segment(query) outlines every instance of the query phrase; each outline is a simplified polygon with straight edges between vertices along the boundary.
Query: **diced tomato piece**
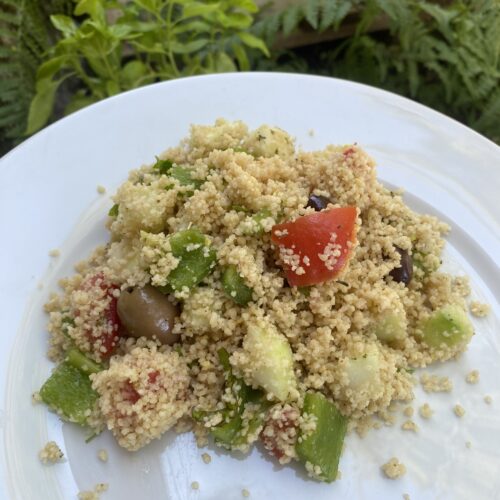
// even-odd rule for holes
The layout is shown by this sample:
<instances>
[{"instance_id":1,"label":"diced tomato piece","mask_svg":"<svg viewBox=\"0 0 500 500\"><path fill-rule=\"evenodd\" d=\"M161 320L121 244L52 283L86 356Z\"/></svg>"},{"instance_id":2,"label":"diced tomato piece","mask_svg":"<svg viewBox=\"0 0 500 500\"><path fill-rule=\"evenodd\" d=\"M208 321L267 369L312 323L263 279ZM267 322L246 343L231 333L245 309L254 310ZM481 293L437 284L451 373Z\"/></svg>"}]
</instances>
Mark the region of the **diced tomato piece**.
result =
<instances>
[{"instance_id":1,"label":"diced tomato piece","mask_svg":"<svg viewBox=\"0 0 500 500\"><path fill-rule=\"evenodd\" d=\"M90 290L97 286L102 290L109 299L109 304L103 313L104 319L107 324L104 328L99 328L99 334L92 330L87 330L87 337L92 344L99 342L99 352L101 357L105 359L111 356L118 341L119 337L121 323L117 311L117 299L112 292L120 287L107 281L102 273L97 273L85 281L82 285L82 290Z\"/></svg>"},{"instance_id":2,"label":"diced tomato piece","mask_svg":"<svg viewBox=\"0 0 500 500\"><path fill-rule=\"evenodd\" d=\"M327 281L338 275L347 264L356 242L356 228L357 208L352 206L335 208L318 212L300 217L293 221L279 224L273 226L271 236L273 243L279 247L281 260L283 261L287 280L290 286L309 286Z\"/></svg>"},{"instance_id":3,"label":"diced tomato piece","mask_svg":"<svg viewBox=\"0 0 500 500\"><path fill-rule=\"evenodd\" d=\"M154 384L157 380L158 377L160 373L158 370L154 370L154 371L149 372L148 376L148 380L150 384Z\"/></svg>"},{"instance_id":4,"label":"diced tomato piece","mask_svg":"<svg viewBox=\"0 0 500 500\"><path fill-rule=\"evenodd\" d=\"M123 386L121 390L122 395L123 399L131 403L131 404L135 404L140 398L141 397L133 385L130 381L131 380L127 380Z\"/></svg>"},{"instance_id":5,"label":"diced tomato piece","mask_svg":"<svg viewBox=\"0 0 500 500\"><path fill-rule=\"evenodd\" d=\"M271 455L280 460L285 454L283 447L290 443L288 441L294 442L297 435L297 432L289 432L293 429L297 429L299 413L296 409L284 409L277 417L269 416L264 425L264 427L259 436L266 450L268 450Z\"/></svg>"}]
</instances>

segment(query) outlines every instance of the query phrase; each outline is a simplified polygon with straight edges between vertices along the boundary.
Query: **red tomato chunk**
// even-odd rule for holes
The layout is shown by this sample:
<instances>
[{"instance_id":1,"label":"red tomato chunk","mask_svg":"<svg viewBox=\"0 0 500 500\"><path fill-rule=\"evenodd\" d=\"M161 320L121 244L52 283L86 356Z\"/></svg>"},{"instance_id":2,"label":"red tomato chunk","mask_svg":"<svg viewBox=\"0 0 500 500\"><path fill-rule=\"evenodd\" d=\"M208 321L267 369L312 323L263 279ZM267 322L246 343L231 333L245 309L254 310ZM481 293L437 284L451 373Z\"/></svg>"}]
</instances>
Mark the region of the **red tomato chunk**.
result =
<instances>
[{"instance_id":1,"label":"red tomato chunk","mask_svg":"<svg viewBox=\"0 0 500 500\"><path fill-rule=\"evenodd\" d=\"M288 282L292 286L307 286L321 283L330 280L338 275L344 268L348 262L356 241L356 228L357 208L352 206L335 208L303 216L291 222L286 222L273 226L271 238L274 244L278 246Z\"/></svg>"}]
</instances>

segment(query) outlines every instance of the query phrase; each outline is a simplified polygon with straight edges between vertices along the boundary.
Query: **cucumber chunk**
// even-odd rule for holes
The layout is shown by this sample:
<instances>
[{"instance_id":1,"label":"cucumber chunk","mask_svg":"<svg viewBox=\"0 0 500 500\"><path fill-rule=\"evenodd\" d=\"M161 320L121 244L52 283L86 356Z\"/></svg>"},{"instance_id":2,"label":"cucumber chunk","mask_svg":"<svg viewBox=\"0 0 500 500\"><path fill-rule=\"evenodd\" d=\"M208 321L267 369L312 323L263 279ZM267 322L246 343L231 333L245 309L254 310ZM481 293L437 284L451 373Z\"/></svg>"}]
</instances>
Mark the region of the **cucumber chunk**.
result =
<instances>
[{"instance_id":1,"label":"cucumber chunk","mask_svg":"<svg viewBox=\"0 0 500 500\"><path fill-rule=\"evenodd\" d=\"M231 299L239 305L244 306L252 300L252 296L253 290L245 284L244 280L238 273L236 266L230 265L224 270L222 278L222 285L225 292Z\"/></svg>"},{"instance_id":2,"label":"cucumber chunk","mask_svg":"<svg viewBox=\"0 0 500 500\"><path fill-rule=\"evenodd\" d=\"M362 356L356 358L352 358L347 360L345 368L349 382L349 387L354 391L364 391L370 394L375 394L381 386L380 373L380 355L378 349L374 346L370 346Z\"/></svg>"},{"instance_id":3,"label":"cucumber chunk","mask_svg":"<svg viewBox=\"0 0 500 500\"><path fill-rule=\"evenodd\" d=\"M285 336L278 332L271 323L249 324L243 343L243 350L247 353L248 362L244 369L244 373L249 376L251 383L263 388L268 394L281 401L287 400L292 393L296 391L297 385L293 364L293 356L291 348Z\"/></svg>"},{"instance_id":4,"label":"cucumber chunk","mask_svg":"<svg viewBox=\"0 0 500 500\"><path fill-rule=\"evenodd\" d=\"M449 304L434 312L421 326L423 342L430 347L438 348L444 344L449 347L467 343L473 335L473 327L465 311L459 306L455 304Z\"/></svg>"},{"instance_id":5,"label":"cucumber chunk","mask_svg":"<svg viewBox=\"0 0 500 500\"><path fill-rule=\"evenodd\" d=\"M314 415L316 422L316 427L314 431L305 435L301 431L296 446L296 450L301 462L305 464L312 464L314 468L319 467L321 472L313 474L319 479L328 482L335 481L338 471L338 466L347 427L347 419L341 415L337 408L320 393L306 393L303 404L302 415Z\"/></svg>"},{"instance_id":6,"label":"cucumber chunk","mask_svg":"<svg viewBox=\"0 0 500 500\"><path fill-rule=\"evenodd\" d=\"M67 360L58 366L44 384L40 390L40 394L42 401L59 414L64 419L82 425L87 425L88 412L92 411L98 398L98 394L92 388L91 382L88 375L71 364Z\"/></svg>"},{"instance_id":7,"label":"cucumber chunk","mask_svg":"<svg viewBox=\"0 0 500 500\"><path fill-rule=\"evenodd\" d=\"M406 319L403 315L392 312L388 312L379 319L375 325L374 331L378 339L387 344L395 344L403 340L406 336Z\"/></svg>"}]
</instances>

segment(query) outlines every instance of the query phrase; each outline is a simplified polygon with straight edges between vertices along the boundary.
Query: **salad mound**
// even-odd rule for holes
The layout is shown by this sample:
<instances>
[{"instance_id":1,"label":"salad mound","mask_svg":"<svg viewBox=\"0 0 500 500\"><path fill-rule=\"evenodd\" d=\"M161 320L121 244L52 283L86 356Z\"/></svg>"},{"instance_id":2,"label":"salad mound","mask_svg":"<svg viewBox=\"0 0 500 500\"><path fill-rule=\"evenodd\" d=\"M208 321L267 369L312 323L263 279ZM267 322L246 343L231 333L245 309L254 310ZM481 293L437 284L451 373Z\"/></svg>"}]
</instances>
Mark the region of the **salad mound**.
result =
<instances>
[{"instance_id":1,"label":"salad mound","mask_svg":"<svg viewBox=\"0 0 500 500\"><path fill-rule=\"evenodd\" d=\"M58 366L39 392L43 401L63 418L99 432L107 426L124 449L136 451L174 426L179 431L194 430L200 446L212 439L216 445L245 452L257 441L282 464L298 459L312 477L329 482L335 480L346 431L384 413L392 402L413 399L413 369L454 358L465 350L473 332L457 280L439 270L447 225L432 216L417 214L406 206L399 192L390 191L377 181L374 161L357 145L331 146L316 152L299 151L286 131L265 125L250 131L244 123L219 120L212 126L192 126L190 136L149 164L131 172L114 196L107 223L110 241L76 266L76 274L61 281L62 291L48 302L50 345L48 355Z\"/></svg>"}]
</instances>

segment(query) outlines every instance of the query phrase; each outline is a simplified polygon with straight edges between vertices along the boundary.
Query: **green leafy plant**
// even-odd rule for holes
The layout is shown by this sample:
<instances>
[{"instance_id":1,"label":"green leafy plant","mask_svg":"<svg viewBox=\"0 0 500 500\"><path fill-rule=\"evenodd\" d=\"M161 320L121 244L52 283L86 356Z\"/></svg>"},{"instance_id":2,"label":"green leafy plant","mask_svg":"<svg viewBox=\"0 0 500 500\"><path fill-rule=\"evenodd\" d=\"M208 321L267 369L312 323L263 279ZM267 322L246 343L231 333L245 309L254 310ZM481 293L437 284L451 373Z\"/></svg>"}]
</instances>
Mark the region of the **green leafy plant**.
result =
<instances>
[{"instance_id":1,"label":"green leafy plant","mask_svg":"<svg viewBox=\"0 0 500 500\"><path fill-rule=\"evenodd\" d=\"M0 0L0 153L22 138L26 127L29 106L35 92L36 71L53 40L54 34L49 21L49 15L56 12L63 13L70 12L71 0L48 0L38 3L31 0Z\"/></svg>"},{"instance_id":2,"label":"green leafy plant","mask_svg":"<svg viewBox=\"0 0 500 500\"><path fill-rule=\"evenodd\" d=\"M189 75L239 70L291 71L341 77L374 85L408 96L459 119L500 143L500 36L500 3L496 0L310 0L292 3L281 11L266 9L258 10L253 0L0 0L0 151L9 147L54 119L111 95L149 83ZM304 32L315 42L312 46L283 50Z\"/></svg>"},{"instance_id":3,"label":"green leafy plant","mask_svg":"<svg viewBox=\"0 0 500 500\"><path fill-rule=\"evenodd\" d=\"M319 0L308 0L285 10L265 17L254 26L255 33L263 37L270 46L280 37L294 32L300 26L315 30L342 29L349 13L357 14L353 33L342 40L294 51L273 51L273 59L259 63L261 69L297 70L344 78L379 86L410 97L452 116L500 143L500 3L496 0L464 0L441 2L417 0L338 0L330 2ZM372 31L373 26L383 24L384 30Z\"/></svg>"},{"instance_id":4,"label":"green leafy plant","mask_svg":"<svg viewBox=\"0 0 500 500\"><path fill-rule=\"evenodd\" d=\"M181 0L137 0L125 1L103 0L81 0L76 4L73 17L62 15L51 15L52 24L62 33L62 38L49 52L48 57L38 70L36 80L36 93L30 108L27 130L28 135L44 126L51 117L58 88L68 79L76 80L79 88L65 108L66 114L109 96L152 82L191 75L250 69L248 53L256 50L268 55L268 49L261 39L248 32L258 9L252 0L223 0L204 2Z\"/></svg>"}]
</instances>

